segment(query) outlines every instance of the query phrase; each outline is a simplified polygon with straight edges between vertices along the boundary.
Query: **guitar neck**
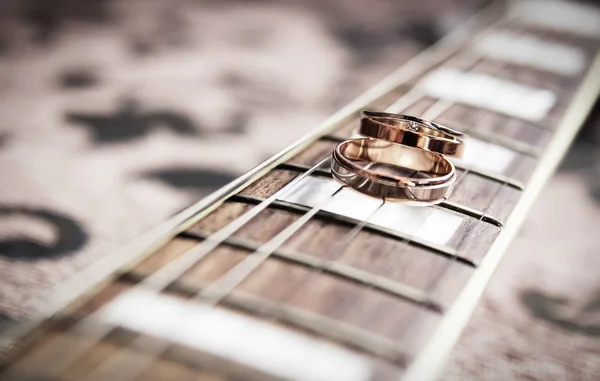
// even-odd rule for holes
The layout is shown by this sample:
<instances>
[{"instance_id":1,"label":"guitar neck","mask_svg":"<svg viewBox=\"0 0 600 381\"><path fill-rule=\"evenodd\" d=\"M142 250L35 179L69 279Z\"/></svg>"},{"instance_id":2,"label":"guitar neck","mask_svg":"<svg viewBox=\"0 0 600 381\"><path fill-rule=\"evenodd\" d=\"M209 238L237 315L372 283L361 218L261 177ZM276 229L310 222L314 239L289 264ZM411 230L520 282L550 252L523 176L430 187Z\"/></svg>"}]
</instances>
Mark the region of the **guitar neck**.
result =
<instances>
[{"instance_id":1,"label":"guitar neck","mask_svg":"<svg viewBox=\"0 0 600 381\"><path fill-rule=\"evenodd\" d=\"M42 312L1 337L6 347L0 380L25 378L149 380L170 378L357 380L428 380L437 378L494 271L536 197L557 166L596 101L600 88L600 9L575 4L532 1L492 7L406 65L323 123L314 133L121 250L106 257L54 291ZM451 126L468 134L464 158L454 161L457 169L456 185L449 199L435 206L420 208L378 200L343 188L330 177L329 156L336 144L354 135L361 109L410 114Z\"/></svg>"}]
</instances>

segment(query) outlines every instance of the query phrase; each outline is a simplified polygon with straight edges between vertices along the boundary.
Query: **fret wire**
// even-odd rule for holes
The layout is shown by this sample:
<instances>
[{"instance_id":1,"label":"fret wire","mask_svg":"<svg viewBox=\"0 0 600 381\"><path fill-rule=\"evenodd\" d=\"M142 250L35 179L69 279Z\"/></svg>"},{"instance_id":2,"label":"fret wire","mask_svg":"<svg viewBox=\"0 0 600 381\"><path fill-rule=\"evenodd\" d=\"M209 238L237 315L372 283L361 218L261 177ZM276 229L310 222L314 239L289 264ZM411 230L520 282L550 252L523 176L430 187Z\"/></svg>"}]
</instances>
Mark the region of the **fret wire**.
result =
<instances>
[{"instance_id":1,"label":"fret wire","mask_svg":"<svg viewBox=\"0 0 600 381\"><path fill-rule=\"evenodd\" d=\"M250 210L212 235L210 239L191 249L179 257L158 270L144 282L144 286L149 286L154 289L163 289L170 283L182 275L207 255L211 251L217 247L224 239L230 236L246 224L269 206L273 202L297 186L305 178L318 168L325 163L329 162L329 157L322 160L314 166L307 172L303 173L279 191L269 197L262 203L254 207Z\"/></svg>"},{"instance_id":2,"label":"fret wire","mask_svg":"<svg viewBox=\"0 0 600 381\"><path fill-rule=\"evenodd\" d=\"M377 208L369 213L369 215L358 224L348 233L344 236L343 240L334 247L334 257L338 257L366 225L368 222L385 203L385 199L384 198ZM441 101L442 105L435 107L437 102L428 109L433 111L429 113L435 118L434 113L443 112L448 107L447 102ZM289 299L302 292L306 292L305 287L297 287L296 289L289 292L284 296L284 299ZM309 277L314 276L314 274L322 271L321 269L317 269L304 277L304 282L306 283ZM358 308L358 304L355 303L353 307L350 308L353 310ZM407 244L410 243L410 239L404 239L399 242L406 241ZM372 285L367 285L367 288L373 288ZM465 176L468 171L466 171L461 178ZM452 257L456 258L456 255Z\"/></svg>"},{"instance_id":3,"label":"fret wire","mask_svg":"<svg viewBox=\"0 0 600 381\"><path fill-rule=\"evenodd\" d=\"M260 265L278 248L303 226L344 187L339 186L332 194L320 201L318 205L313 208L266 243L215 281L209 284L192 298L209 306L215 306ZM173 345L167 340L145 351L144 361L137 362L129 366L127 376L119 375L120 380L125 381L134 379ZM107 369L111 369L111 360L118 356L113 355L99 366L90 374L86 375L85 381L95 381L95 377L106 377ZM145 340L145 336L141 335L126 347L135 347ZM150 275L141 284L147 283L147 279L154 275ZM207 238L212 239L212 235Z\"/></svg>"},{"instance_id":4,"label":"fret wire","mask_svg":"<svg viewBox=\"0 0 600 381\"><path fill-rule=\"evenodd\" d=\"M488 210L491 205L491 201L490 204L486 207L486 211ZM502 186L503 187L505 185L507 185L506 181ZM500 192L502 188L501 187L498 191L498 193Z\"/></svg>"},{"instance_id":5,"label":"fret wire","mask_svg":"<svg viewBox=\"0 0 600 381\"><path fill-rule=\"evenodd\" d=\"M265 318L270 318L330 339L337 340L370 355L375 356L398 366L407 366L407 361L406 355L396 343L385 337L361 329L352 325L335 320L304 309L272 302L242 291L237 290L225 296L222 302L226 306ZM192 296L202 291L204 286L177 280L170 286L175 291ZM135 279L128 279L135 282L136 273L128 273ZM119 377L119 381L123 380Z\"/></svg>"},{"instance_id":6,"label":"fret wire","mask_svg":"<svg viewBox=\"0 0 600 381\"><path fill-rule=\"evenodd\" d=\"M456 254L446 261L443 265L438 271L438 274L432 278L424 288L423 292L432 300L431 295L437 287L447 273L450 269L453 263L457 261L458 257ZM411 325L407 323L411 321L418 315L418 311L413 311L413 312L404 317L400 325L404 324L404 326L408 327ZM499 187L495 194L490 203L484 210L480 219L481 220L503 187L507 183L505 183ZM466 249L461 246L466 242L462 241L460 245L456 249L457 253ZM410 335L410 331L406 330L408 331L407 335Z\"/></svg>"},{"instance_id":7,"label":"fret wire","mask_svg":"<svg viewBox=\"0 0 600 381\"><path fill-rule=\"evenodd\" d=\"M159 290L163 288L167 285L172 282L171 278L173 274L168 274L170 272L165 270L165 274L171 275L170 276L166 276L161 278L160 276L154 277L149 277L147 282L143 285L147 287L154 285L156 288L156 286L160 286ZM219 232L217 232L216 236L219 241L221 241L225 238L226 238L238 229L246 222L242 222L234 231L230 224L227 226L231 228L230 229L226 230L227 234L223 234L226 236L225 237L221 236L218 235ZM180 266L179 269L182 270L185 268L184 272L190 267L194 265L197 261L193 261L193 263L192 263L191 259L188 263L185 263L185 266ZM323 162L319 163L316 167L320 166L323 163L327 160L326 158ZM208 251L212 250L214 247L219 246L217 242L212 249L208 250ZM198 260L202 259L203 255L200 255ZM276 195L272 195L273 199L271 201L275 199ZM168 268L172 268L173 267L165 266L166 267L162 269ZM156 272L160 274L160 270ZM306 176L310 173L305 173ZM173 278L178 278L178 275ZM248 220L252 218L251 216ZM265 202L267 202L268 198ZM265 205L265 207L267 206L269 205ZM183 256L185 257L185 253ZM288 184L291 185L292 183ZM214 245L214 240L213 243ZM157 274L152 274L155 275Z\"/></svg>"},{"instance_id":8,"label":"fret wire","mask_svg":"<svg viewBox=\"0 0 600 381\"><path fill-rule=\"evenodd\" d=\"M447 261L442 268L440 268L437 276L433 278L425 288L424 292L429 296L435 289L446 275L450 268L452 264L456 261L458 257L454 256ZM505 186L507 186L507 182L503 182L503 183L496 191L493 197L489 203L483 211L482 219L489 209L497 197ZM406 321L412 319L416 316L416 312L415 312L405 317ZM467 250L461 246L466 242L464 240L457 248L457 253L460 250ZM522 161L513 169L515 173L522 164Z\"/></svg>"},{"instance_id":9,"label":"fret wire","mask_svg":"<svg viewBox=\"0 0 600 381\"><path fill-rule=\"evenodd\" d=\"M453 249L413 237L410 242L417 246L425 248L431 251L435 254L447 257L458 256L460 262L467 266L476 267L475 263L470 259L461 255ZM390 237L400 240L406 240L409 235L387 228L367 222L364 229L380 235L384 235ZM278 200L272 204L272 208L296 212L304 212L310 209L308 206L296 204L285 201ZM345 216L321 210L317 215L327 218L340 223L354 225L360 223L360 220ZM252 203L256 204L262 202L262 198L250 196L238 196L231 197L231 201L236 202ZM448 208L451 209L450 205Z\"/></svg>"},{"instance_id":10,"label":"fret wire","mask_svg":"<svg viewBox=\"0 0 600 381\"><path fill-rule=\"evenodd\" d=\"M260 247L246 259L231 269L220 278L209 285L198 297L211 305L217 304L222 298L230 292L261 264L277 249L302 227L338 193L345 187L339 186L333 193L323 200L297 220Z\"/></svg>"},{"instance_id":11,"label":"fret wire","mask_svg":"<svg viewBox=\"0 0 600 381\"><path fill-rule=\"evenodd\" d=\"M364 219L362 223L358 225L349 233L347 233L343 241L342 241L344 249L360 231L364 227L368 221L368 219ZM444 102L443 106L439 106L435 107L437 103L428 109L430 118L435 118L435 113L441 113L445 111L451 104L451 102ZM306 291L303 287L298 287L295 292L290 295L289 293L284 297L288 299L297 293ZM369 218L371 218L381 207L385 202L385 199L375 211L370 214ZM470 170L466 170L461 176L458 180L457 183L461 181ZM358 304L355 304L353 309L358 308ZM447 267L448 265L454 261L448 261ZM305 282L307 281L307 277L305 277ZM338 252L338 249L333 251ZM407 245L408 243L411 241L407 241Z\"/></svg>"},{"instance_id":12,"label":"fret wire","mask_svg":"<svg viewBox=\"0 0 600 381\"><path fill-rule=\"evenodd\" d=\"M485 214L481 211L470 207L446 200L436 205L441 208L447 209L476 218L483 218L483 221L500 227L503 225L501 221L493 216ZM276 167L279 169L297 172L303 172L309 167L307 166L292 164L286 164ZM251 201L255 203L257 200L262 201L263 199L259 197L241 195L237 194L229 198L233 201L249 202ZM271 206L286 206L289 210L292 206L297 208L298 205L279 200L275 201ZM316 170L312 175L332 179L332 172L324 171L318 172ZM493 179L503 183L505 182L507 186L513 186L509 182L508 178L504 177L504 179ZM318 215L326 216L328 212L321 210ZM342 215L332 214L334 216L340 216ZM521 191L522 187L517 188ZM335 219L340 220L340 218Z\"/></svg>"},{"instance_id":13,"label":"fret wire","mask_svg":"<svg viewBox=\"0 0 600 381\"><path fill-rule=\"evenodd\" d=\"M432 278L432 279L423 291L427 295L431 298L430 295L444 278L449 270L452 264L456 261L458 257L454 256L447 261L439 270L437 276ZM504 187L507 183L503 183L498 189L495 193L493 198L484 210L484 214L490 208L493 202ZM406 324L406 321L413 319L417 313L415 312L405 317L405 321L401 324ZM461 247L464 242L464 240L457 249L457 253L460 249L465 250L467 249ZM519 168L518 167L513 170L515 171Z\"/></svg>"},{"instance_id":14,"label":"fret wire","mask_svg":"<svg viewBox=\"0 0 600 381\"><path fill-rule=\"evenodd\" d=\"M450 267L452 263L456 260L457 256L456 255L451 258L442 266L442 270L440 275L434 278L433 283L435 287L441 279L443 275ZM428 110L423 114L428 113L430 119L434 119L440 115L434 115L436 114L430 110L441 112L445 112L445 107L436 106L437 102L428 108ZM455 186L463 180L466 176L470 169L465 170L457 181L456 180ZM418 312L418 309L412 313L410 313L403 319L408 320L410 316L411 320ZM428 285L425 288L428 296L431 292ZM354 304L354 309L358 308L358 304ZM410 239L406 241L406 245L410 243ZM458 253L459 248L458 247L456 253ZM409 327L408 323L406 326ZM485 154L483 152L482 156ZM410 333L407 334L410 335Z\"/></svg>"},{"instance_id":15,"label":"fret wire","mask_svg":"<svg viewBox=\"0 0 600 381\"><path fill-rule=\"evenodd\" d=\"M350 232L346 234L342 243L343 243L342 250L337 250L338 248L336 245L334 252L335 253L334 257L337 257L340 252L344 250L347 246L358 234L364 227L370 218L385 204L385 200L383 200L379 207L369 215L369 217L359 224ZM452 103L444 100L439 100L428 108L427 112L430 119L434 119L450 107L451 107ZM286 294L284 298L289 299L298 293L307 291L302 287L298 287L296 290ZM463 177L464 178L468 172L467 169L457 181L457 185ZM399 242L406 241L407 245L410 243L410 239L403 240ZM359 307L356 303L351 309L355 309ZM303 278L307 281L310 274ZM456 255L452 257L456 259ZM312 274L314 277L314 272Z\"/></svg>"},{"instance_id":16,"label":"fret wire","mask_svg":"<svg viewBox=\"0 0 600 381\"><path fill-rule=\"evenodd\" d=\"M428 286L427 285L424 291L428 296L437 286L442 280L448 271L452 263L457 260L457 256L453 256L440 270L438 276L434 277ZM484 209L482 214L485 215L489 209L500 193L508 183L504 182L495 192L493 197L488 204ZM522 164L522 161L513 169L513 173L517 171ZM459 249L466 250L466 248L459 247L465 242L464 240L457 249L457 253Z\"/></svg>"},{"instance_id":17,"label":"fret wire","mask_svg":"<svg viewBox=\"0 0 600 381\"><path fill-rule=\"evenodd\" d=\"M201 292L205 295L197 295L196 297L201 298L204 296L208 296L209 305L214 305L220 301L221 299L225 297L232 291L233 287L225 288L220 287L208 292L204 291ZM288 189L292 183L298 184L300 180L306 177L313 171L319 168L319 167L330 159L328 155L325 159L321 160L318 164L311 168L313 170L310 172L306 172L301 175L281 190ZM156 275L177 260L174 260L144 280L145 281L139 284L148 284L146 283L154 284L155 281L152 279L157 279L161 280L160 275ZM319 208L315 207L309 212L304 215L309 217L301 222L303 223L298 225L297 229L293 230L292 234L298 229L314 215L321 209L320 205ZM166 274L168 274L165 278L172 280L168 282L164 280L160 282L162 286L161 289L166 287L176 279L180 277L180 275L174 278L172 276L169 271L165 271ZM102 369L110 366L110 358L104 361L103 363L96 367L97 374L103 374ZM250 265L250 272L241 272L241 275L246 276L252 271L258 267L262 261L259 256L259 259L255 263ZM197 262L203 258L201 258L196 261L192 262L194 263L188 264L192 261L185 261L185 266L173 266L176 268L180 268L185 267L186 271ZM147 357L159 357L164 351L168 349L168 345L163 348L157 348L160 350L154 353ZM276 200L276 198L281 196L284 193L280 191L274 194L267 199L270 203ZM144 367L139 368L136 372L132 373L135 376L128 379L132 379L146 368L149 364L149 363ZM358 234L359 231L365 226L368 221L364 221L359 224L360 228L359 230L356 230L354 234ZM226 238L236 231L234 230L221 240L213 247L210 249L212 250ZM266 258L272 251L278 247L278 246L272 248L269 247L268 254L264 254L262 257ZM338 192L344 187L339 187L336 191L332 196ZM224 277L236 268L230 270L222 276ZM232 225L232 222L222 229L222 230ZM268 206L265 199L265 209L267 205ZM240 227L244 225L247 221L240 225ZM185 257L187 252L181 255ZM114 354L110 357L114 357L118 354ZM204 257L208 252L201 256ZM192 248L189 252L196 248ZM248 212L243 215L246 215L250 212ZM251 211L258 207L258 206L251 210ZM381 206L376 209L379 210ZM182 275L185 270L180 274ZM197 246L203 246L201 244ZM246 261L242 261L243 264ZM258 205L263 205L262 203ZM329 201L329 198L326 200ZM177 258L180 259L181 257ZM276 241L279 242L279 240ZM210 285L209 288L210 291Z\"/></svg>"},{"instance_id":18,"label":"fret wire","mask_svg":"<svg viewBox=\"0 0 600 381\"><path fill-rule=\"evenodd\" d=\"M443 312L443 307L427 297L423 292L415 288L387 277L381 276L347 265L300 252L295 250L282 247L273 251L272 256L287 261L307 267L314 268L329 274L360 284L371 286L379 291L386 293L410 302L419 304L435 312ZM252 252L257 250L261 245L261 243L248 239L233 236L225 240L222 244ZM179 237L200 240L206 239L209 233L187 231L180 233ZM146 275L134 273L133 277L141 279ZM123 276L129 277L131 273L129 272Z\"/></svg>"},{"instance_id":19,"label":"fret wire","mask_svg":"<svg viewBox=\"0 0 600 381\"><path fill-rule=\"evenodd\" d=\"M519 190L523 190L525 187L523 183L518 180L509 178L503 175L494 173L475 167L467 165L455 163L455 167L459 169L468 170L472 174L501 183L507 182L507 185ZM278 166L279 169L298 171L304 171L311 166L301 165L303 164L283 163ZM329 170L317 170L312 173L318 176L331 178L331 174ZM342 142L348 139L340 139L330 136L328 140Z\"/></svg>"},{"instance_id":20,"label":"fret wire","mask_svg":"<svg viewBox=\"0 0 600 381\"><path fill-rule=\"evenodd\" d=\"M212 235L209 239L185 252L179 257L158 270L137 286L149 290L159 292L190 269L223 241L269 206L273 201L285 194L307 177L315 170L325 163L329 162L329 156L315 165L308 171L302 174L270 197ZM82 355L98 343L115 328L111 325L103 324L100 319L100 309L77 323L71 330L81 334L82 338L78 343L78 348L71 350L62 357L60 362L53 363L51 368L46 370L46 374L51 378L56 377Z\"/></svg>"}]
</instances>

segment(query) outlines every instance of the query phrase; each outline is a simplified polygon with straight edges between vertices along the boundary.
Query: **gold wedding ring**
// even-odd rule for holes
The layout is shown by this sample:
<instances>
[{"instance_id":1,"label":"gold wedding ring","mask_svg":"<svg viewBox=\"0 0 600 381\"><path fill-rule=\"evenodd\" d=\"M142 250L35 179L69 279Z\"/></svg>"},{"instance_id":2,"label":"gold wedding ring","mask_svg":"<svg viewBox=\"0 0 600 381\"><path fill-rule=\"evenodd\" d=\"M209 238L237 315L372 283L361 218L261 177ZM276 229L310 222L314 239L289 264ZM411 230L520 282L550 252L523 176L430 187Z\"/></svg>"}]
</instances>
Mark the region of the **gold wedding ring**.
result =
<instances>
[{"instance_id":1,"label":"gold wedding ring","mask_svg":"<svg viewBox=\"0 0 600 381\"><path fill-rule=\"evenodd\" d=\"M378 139L366 138L359 138L345 141L339 144L333 152L331 164L332 174L336 180L358 191L371 196L391 201L410 201L431 204L438 203L446 199L456 178L454 165L442 155L419 148L402 145Z\"/></svg>"},{"instance_id":2,"label":"gold wedding ring","mask_svg":"<svg viewBox=\"0 0 600 381\"><path fill-rule=\"evenodd\" d=\"M377 112L363 111L364 117L361 119L358 133L363 136L387 141L411 147L419 148L424 150L438 153L446 156L458 158L462 156L464 144L461 138L464 134L439 124L411 116L381 112Z\"/></svg>"}]
</instances>

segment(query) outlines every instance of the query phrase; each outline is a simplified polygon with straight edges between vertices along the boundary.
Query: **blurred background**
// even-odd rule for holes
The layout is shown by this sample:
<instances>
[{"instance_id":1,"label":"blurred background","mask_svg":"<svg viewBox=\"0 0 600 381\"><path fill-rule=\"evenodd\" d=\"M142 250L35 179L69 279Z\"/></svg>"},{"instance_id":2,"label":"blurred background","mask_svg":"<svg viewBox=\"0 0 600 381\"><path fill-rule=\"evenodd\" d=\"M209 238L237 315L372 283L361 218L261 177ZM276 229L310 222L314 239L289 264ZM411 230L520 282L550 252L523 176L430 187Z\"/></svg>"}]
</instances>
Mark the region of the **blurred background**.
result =
<instances>
[{"instance_id":1,"label":"blurred background","mask_svg":"<svg viewBox=\"0 0 600 381\"><path fill-rule=\"evenodd\" d=\"M0 0L0 320L5 326L32 311L25 305L45 290L262 162L316 127L318 123L471 16L489 1L459 0L309 0L305 1L231 0ZM546 365L559 363L583 375L600 373L596 358L599 353L600 319L600 285L597 281L598 249L594 234L600 225L600 122L596 110L556 177L541 196L488 291L449 368L449 380L469 375L476 379L493 367L504 369L508 378L527 374L536 379L555 379L558 369Z\"/></svg>"}]
</instances>

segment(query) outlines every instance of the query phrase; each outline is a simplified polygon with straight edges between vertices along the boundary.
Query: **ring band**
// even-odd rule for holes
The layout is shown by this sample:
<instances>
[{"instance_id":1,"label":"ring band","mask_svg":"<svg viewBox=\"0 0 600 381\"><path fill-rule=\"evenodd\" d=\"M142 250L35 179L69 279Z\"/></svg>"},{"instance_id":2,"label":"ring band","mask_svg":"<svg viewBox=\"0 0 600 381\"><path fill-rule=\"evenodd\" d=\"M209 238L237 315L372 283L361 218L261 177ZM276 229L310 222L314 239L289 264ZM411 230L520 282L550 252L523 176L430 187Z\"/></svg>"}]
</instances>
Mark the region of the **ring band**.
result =
<instances>
[{"instance_id":1,"label":"ring band","mask_svg":"<svg viewBox=\"0 0 600 381\"><path fill-rule=\"evenodd\" d=\"M419 148L424 150L439 153L447 156L460 158L462 156L464 144L461 138L463 134L445 126L418 118L406 115L377 112L363 111L364 116L361 120L358 133L363 136L387 141L411 147Z\"/></svg>"},{"instance_id":2,"label":"ring band","mask_svg":"<svg viewBox=\"0 0 600 381\"><path fill-rule=\"evenodd\" d=\"M374 197L383 198L389 201L415 201L419 203L438 203L446 199L456 178L455 170L453 164L441 155L415 148L394 144L381 140L366 138L360 138L350 140L340 143L332 153L331 167L334 178L360 192ZM411 175L406 175L407 171L411 171Z\"/></svg>"}]
</instances>

